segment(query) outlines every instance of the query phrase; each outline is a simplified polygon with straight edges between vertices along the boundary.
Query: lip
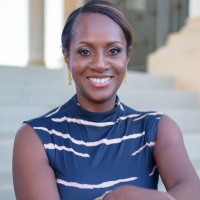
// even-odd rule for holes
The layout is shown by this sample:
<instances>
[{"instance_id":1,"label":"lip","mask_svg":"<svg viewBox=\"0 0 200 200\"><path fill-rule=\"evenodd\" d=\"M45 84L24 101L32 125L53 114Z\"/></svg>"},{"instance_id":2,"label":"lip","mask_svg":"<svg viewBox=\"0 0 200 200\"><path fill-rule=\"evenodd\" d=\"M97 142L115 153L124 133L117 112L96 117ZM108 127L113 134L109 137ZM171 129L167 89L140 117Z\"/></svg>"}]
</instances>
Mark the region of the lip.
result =
<instances>
[{"instance_id":1,"label":"lip","mask_svg":"<svg viewBox=\"0 0 200 200\"><path fill-rule=\"evenodd\" d=\"M106 87L110 84L111 80L113 77L114 76L88 76L87 78L89 82L90 85L95 88L102 88Z\"/></svg>"}]
</instances>

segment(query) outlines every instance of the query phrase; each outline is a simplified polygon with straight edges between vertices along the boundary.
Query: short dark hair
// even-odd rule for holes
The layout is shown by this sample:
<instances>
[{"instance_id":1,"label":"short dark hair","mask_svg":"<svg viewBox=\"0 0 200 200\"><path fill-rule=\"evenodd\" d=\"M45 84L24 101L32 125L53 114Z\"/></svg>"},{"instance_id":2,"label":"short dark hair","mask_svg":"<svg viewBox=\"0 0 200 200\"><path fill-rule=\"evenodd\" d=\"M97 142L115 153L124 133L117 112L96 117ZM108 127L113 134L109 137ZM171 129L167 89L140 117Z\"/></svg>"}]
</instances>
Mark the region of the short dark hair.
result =
<instances>
[{"instance_id":1,"label":"short dark hair","mask_svg":"<svg viewBox=\"0 0 200 200\"><path fill-rule=\"evenodd\" d=\"M124 14L113 4L109 2L101 0L94 0L87 3L83 6L73 11L69 16L66 22L62 32L61 43L62 41L62 47L64 51L68 54L69 54L70 48L70 43L73 36L74 29L74 25L76 20L79 15L89 13L97 13L105 15L110 18L118 24L121 28L123 32L126 39L127 45L127 53L129 53L130 52L132 47L133 37L132 29Z\"/></svg>"}]
</instances>

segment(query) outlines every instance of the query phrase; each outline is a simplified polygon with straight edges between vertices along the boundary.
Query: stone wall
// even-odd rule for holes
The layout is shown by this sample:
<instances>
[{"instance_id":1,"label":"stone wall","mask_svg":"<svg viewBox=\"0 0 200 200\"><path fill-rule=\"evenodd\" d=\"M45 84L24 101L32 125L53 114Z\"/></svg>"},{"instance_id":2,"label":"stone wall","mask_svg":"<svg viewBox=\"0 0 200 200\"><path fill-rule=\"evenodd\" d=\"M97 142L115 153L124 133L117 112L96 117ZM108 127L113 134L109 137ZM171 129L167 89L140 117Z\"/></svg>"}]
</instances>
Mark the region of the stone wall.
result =
<instances>
[{"instance_id":1,"label":"stone wall","mask_svg":"<svg viewBox=\"0 0 200 200\"><path fill-rule=\"evenodd\" d=\"M149 73L162 74L168 74L173 76L176 80L176 87L179 89L186 89L193 90L198 92L200 98L200 17L196 17L188 20L186 24L181 31L173 34L169 35L166 45L150 55L148 58L148 69ZM200 99L199 104L200 106Z\"/></svg>"}]
</instances>

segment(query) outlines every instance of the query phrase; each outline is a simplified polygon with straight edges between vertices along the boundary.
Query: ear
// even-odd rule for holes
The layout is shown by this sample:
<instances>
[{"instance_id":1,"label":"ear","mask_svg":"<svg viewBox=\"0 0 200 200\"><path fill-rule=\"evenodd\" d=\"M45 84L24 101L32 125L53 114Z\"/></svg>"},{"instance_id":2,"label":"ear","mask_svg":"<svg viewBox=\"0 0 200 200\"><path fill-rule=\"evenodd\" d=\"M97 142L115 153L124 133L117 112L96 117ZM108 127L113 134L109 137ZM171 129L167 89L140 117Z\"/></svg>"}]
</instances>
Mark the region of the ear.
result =
<instances>
[{"instance_id":1,"label":"ear","mask_svg":"<svg viewBox=\"0 0 200 200\"><path fill-rule=\"evenodd\" d=\"M69 57L66 51L66 50L63 49L62 52L63 52L64 60L68 67L70 66Z\"/></svg>"},{"instance_id":2,"label":"ear","mask_svg":"<svg viewBox=\"0 0 200 200\"><path fill-rule=\"evenodd\" d=\"M127 51L127 63L128 65L132 52L132 47L131 45Z\"/></svg>"},{"instance_id":3,"label":"ear","mask_svg":"<svg viewBox=\"0 0 200 200\"><path fill-rule=\"evenodd\" d=\"M131 57L133 47L131 46L130 46L127 51L128 58L130 58L130 55Z\"/></svg>"}]
</instances>

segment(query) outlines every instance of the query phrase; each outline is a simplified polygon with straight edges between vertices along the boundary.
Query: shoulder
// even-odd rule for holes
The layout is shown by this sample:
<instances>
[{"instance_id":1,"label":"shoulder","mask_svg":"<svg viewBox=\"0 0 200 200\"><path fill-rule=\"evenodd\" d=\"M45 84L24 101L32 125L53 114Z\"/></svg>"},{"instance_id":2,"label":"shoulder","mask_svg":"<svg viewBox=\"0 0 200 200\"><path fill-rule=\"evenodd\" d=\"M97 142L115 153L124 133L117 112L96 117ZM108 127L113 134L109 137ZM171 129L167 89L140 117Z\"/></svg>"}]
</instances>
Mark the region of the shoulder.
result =
<instances>
[{"instance_id":1,"label":"shoulder","mask_svg":"<svg viewBox=\"0 0 200 200\"><path fill-rule=\"evenodd\" d=\"M158 125L158 140L161 140L163 137L163 139L168 138L168 140L173 140L175 143L175 139L180 140L182 140L182 133L180 128L178 124L170 117L166 115L163 115L160 120L160 121Z\"/></svg>"},{"instance_id":2,"label":"shoulder","mask_svg":"<svg viewBox=\"0 0 200 200\"><path fill-rule=\"evenodd\" d=\"M13 166L14 172L19 172L18 170L26 171L27 167L26 163L29 163L29 165L33 166L33 167L37 165L38 161L42 163L48 163L48 159L44 149L44 146L32 127L26 124L23 124L19 129L16 134L14 142L13 155Z\"/></svg>"},{"instance_id":3,"label":"shoulder","mask_svg":"<svg viewBox=\"0 0 200 200\"><path fill-rule=\"evenodd\" d=\"M158 152L162 152L169 151L167 152L174 150L172 151L176 151L175 149L179 148L179 147L185 151L183 136L180 128L178 124L170 117L166 115L163 115L160 120L158 124L158 127L156 139L156 145L155 145L157 153Z\"/></svg>"},{"instance_id":4,"label":"shoulder","mask_svg":"<svg viewBox=\"0 0 200 200\"><path fill-rule=\"evenodd\" d=\"M20 140L20 141L30 138L30 139L34 138L36 134L35 133L34 129L29 125L27 124L23 124L18 130L16 134L15 140Z\"/></svg>"},{"instance_id":5,"label":"shoulder","mask_svg":"<svg viewBox=\"0 0 200 200\"><path fill-rule=\"evenodd\" d=\"M27 124L23 124L19 129L16 134L15 139L14 146L14 150L21 152L21 151L24 152L20 155L24 155L22 154L25 153L31 154L37 152L44 152L43 146L41 141L33 128Z\"/></svg>"}]
</instances>

